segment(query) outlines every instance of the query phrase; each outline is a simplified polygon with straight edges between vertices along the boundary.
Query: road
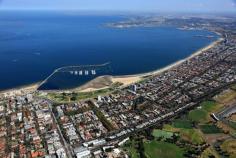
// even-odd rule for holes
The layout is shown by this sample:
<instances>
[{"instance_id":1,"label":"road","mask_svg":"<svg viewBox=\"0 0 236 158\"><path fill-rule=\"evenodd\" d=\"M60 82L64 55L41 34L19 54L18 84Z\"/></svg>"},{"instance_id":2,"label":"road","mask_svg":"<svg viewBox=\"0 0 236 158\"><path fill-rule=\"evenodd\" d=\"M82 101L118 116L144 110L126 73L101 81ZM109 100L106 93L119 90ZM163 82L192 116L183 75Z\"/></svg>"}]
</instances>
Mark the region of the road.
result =
<instances>
[{"instance_id":1,"label":"road","mask_svg":"<svg viewBox=\"0 0 236 158\"><path fill-rule=\"evenodd\" d=\"M228 106L218 113L215 115L217 116L219 120L224 120L226 116L227 118L230 114L235 113L236 113L236 103L235 103L230 106Z\"/></svg>"},{"instance_id":2,"label":"road","mask_svg":"<svg viewBox=\"0 0 236 158\"><path fill-rule=\"evenodd\" d=\"M63 144L65 148L68 158L72 158L73 156L72 155L73 151L72 150L64 138L60 128L57 120L55 116L55 115L52 110L52 105L50 101L49 104L50 111L53 117L53 119L57 127L57 129L59 133L60 137L63 142Z\"/></svg>"}]
</instances>

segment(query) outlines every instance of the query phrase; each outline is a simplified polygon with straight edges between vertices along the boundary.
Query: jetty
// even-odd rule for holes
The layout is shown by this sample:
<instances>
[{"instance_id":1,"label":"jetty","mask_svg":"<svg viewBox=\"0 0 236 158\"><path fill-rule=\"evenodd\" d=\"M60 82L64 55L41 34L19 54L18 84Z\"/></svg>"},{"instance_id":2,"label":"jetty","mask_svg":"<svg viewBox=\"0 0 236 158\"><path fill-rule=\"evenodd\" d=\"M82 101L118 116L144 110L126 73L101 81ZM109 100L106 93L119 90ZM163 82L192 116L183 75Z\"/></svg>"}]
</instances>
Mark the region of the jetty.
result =
<instances>
[{"instance_id":1,"label":"jetty","mask_svg":"<svg viewBox=\"0 0 236 158\"><path fill-rule=\"evenodd\" d=\"M93 76L97 75L97 72L110 64L110 62L105 62L107 63L96 65L80 65L64 66L56 69L44 80L39 84L38 88L39 88L44 84L53 76L57 73L69 73L71 75L82 76L86 76L93 75Z\"/></svg>"}]
</instances>

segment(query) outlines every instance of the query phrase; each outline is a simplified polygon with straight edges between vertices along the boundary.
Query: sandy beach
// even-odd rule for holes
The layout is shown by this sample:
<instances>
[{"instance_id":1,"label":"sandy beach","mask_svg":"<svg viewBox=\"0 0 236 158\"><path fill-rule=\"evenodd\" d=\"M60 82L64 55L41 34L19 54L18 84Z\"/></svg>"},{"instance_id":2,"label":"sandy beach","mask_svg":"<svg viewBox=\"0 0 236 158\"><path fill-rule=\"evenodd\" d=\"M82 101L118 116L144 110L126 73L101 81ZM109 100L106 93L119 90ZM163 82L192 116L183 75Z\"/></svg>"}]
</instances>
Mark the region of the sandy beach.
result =
<instances>
[{"instance_id":1,"label":"sandy beach","mask_svg":"<svg viewBox=\"0 0 236 158\"><path fill-rule=\"evenodd\" d=\"M122 86L127 86L131 84L135 83L141 80L142 78L142 76L138 76L138 75L136 76L122 76L118 77L114 76L109 76L109 78L105 81L102 82L106 83L105 82L108 84L105 86L101 86L99 85L100 83L97 84L95 83L93 82L99 82L96 80L98 80L97 78L90 82L85 84L84 86L78 88L77 91L82 92L90 92L104 89L109 88L112 84L117 83L122 83ZM95 87L91 86L94 85L95 85L95 84L97 85ZM103 78L103 76L99 77L102 78ZM97 87L99 88L94 88ZM87 88L88 87L90 88Z\"/></svg>"},{"instance_id":2,"label":"sandy beach","mask_svg":"<svg viewBox=\"0 0 236 158\"><path fill-rule=\"evenodd\" d=\"M118 82L124 84L122 85L127 85L132 84L141 80L142 78L142 76L138 76L137 74L137 76L123 77L112 77L112 82L114 83Z\"/></svg>"},{"instance_id":3,"label":"sandy beach","mask_svg":"<svg viewBox=\"0 0 236 158\"><path fill-rule=\"evenodd\" d=\"M212 48L213 47L223 40L223 38L219 38L219 39L213 42L207 46L197 51L188 57L184 59L178 61L165 67L151 72L140 74L133 75L117 76L109 76L109 78L107 78L107 80L110 84L107 85L103 87L101 86L96 87L92 87L92 85L96 85L95 83L91 84L90 83L98 81L99 79L97 78L90 82L82 86L82 90L81 87L76 90L79 90L81 92L89 92L107 88L112 84L118 82L123 84L123 86L128 86L128 85L136 83L142 80L144 76L157 75L162 73L177 66L178 66L184 62L199 55L205 51ZM100 79L104 77L102 76L101 76Z\"/></svg>"},{"instance_id":4,"label":"sandy beach","mask_svg":"<svg viewBox=\"0 0 236 158\"><path fill-rule=\"evenodd\" d=\"M0 91L0 95L4 94L9 95L14 94L12 93L17 94L19 94L23 92L32 92L36 91L40 83L33 83L35 84L31 84L23 86L10 89L6 90L4 90Z\"/></svg>"},{"instance_id":5,"label":"sandy beach","mask_svg":"<svg viewBox=\"0 0 236 158\"><path fill-rule=\"evenodd\" d=\"M203 48L200 49L188 57L184 59L178 61L163 68L156 70L152 72L141 74L139 74L143 76L152 75L156 75L168 70L181 64L186 61L199 55L205 51L212 48L217 45L217 44L223 40L224 40L223 38L219 38L219 39L213 42L207 46Z\"/></svg>"},{"instance_id":6,"label":"sandy beach","mask_svg":"<svg viewBox=\"0 0 236 158\"><path fill-rule=\"evenodd\" d=\"M122 87L124 87L138 82L142 80L144 77L152 75L157 75L166 71L181 64L187 60L191 59L192 58L213 47L223 40L223 38L219 38L219 39L213 42L209 45L197 51L188 57L184 59L178 61L165 67L151 72L139 74L132 75L116 76L102 76L98 77L79 87L74 89L71 89L71 91L86 92L90 92L108 88L113 84L118 82L122 84ZM36 91L40 83L34 83L36 84L32 84L24 86L6 90L0 91L0 94L15 93L19 93L23 91L25 92L29 92Z\"/></svg>"}]
</instances>

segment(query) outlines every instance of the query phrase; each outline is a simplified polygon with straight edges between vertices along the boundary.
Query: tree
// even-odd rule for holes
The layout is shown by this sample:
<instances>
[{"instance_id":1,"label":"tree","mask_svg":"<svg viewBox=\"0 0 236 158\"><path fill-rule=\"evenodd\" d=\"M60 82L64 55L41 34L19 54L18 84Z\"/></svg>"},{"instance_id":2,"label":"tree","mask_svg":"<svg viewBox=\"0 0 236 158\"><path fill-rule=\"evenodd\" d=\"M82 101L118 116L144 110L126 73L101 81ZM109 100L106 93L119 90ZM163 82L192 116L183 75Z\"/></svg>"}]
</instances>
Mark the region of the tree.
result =
<instances>
[{"instance_id":1,"label":"tree","mask_svg":"<svg viewBox=\"0 0 236 158\"><path fill-rule=\"evenodd\" d=\"M72 96L71 99L71 101L76 101L77 98L74 96Z\"/></svg>"}]
</instances>

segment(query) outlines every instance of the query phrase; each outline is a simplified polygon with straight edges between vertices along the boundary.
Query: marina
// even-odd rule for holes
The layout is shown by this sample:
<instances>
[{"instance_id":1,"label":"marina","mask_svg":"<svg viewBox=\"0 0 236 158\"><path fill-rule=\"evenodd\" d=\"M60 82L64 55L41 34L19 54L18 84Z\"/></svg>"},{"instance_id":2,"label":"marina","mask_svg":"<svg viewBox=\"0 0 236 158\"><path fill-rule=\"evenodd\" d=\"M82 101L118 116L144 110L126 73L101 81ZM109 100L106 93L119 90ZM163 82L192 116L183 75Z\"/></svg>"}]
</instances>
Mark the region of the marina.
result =
<instances>
[{"instance_id":1,"label":"marina","mask_svg":"<svg viewBox=\"0 0 236 158\"><path fill-rule=\"evenodd\" d=\"M110 61L106 63L98 65L89 65L71 66L67 66L59 68L53 71L53 73L51 74L40 84L38 89L41 90L51 90L46 88L49 86L49 88L51 83L55 84L54 82L59 79L60 80L65 80L65 81L69 78L79 79L80 80L83 78L88 78L92 79L102 75L109 74L111 73Z\"/></svg>"},{"instance_id":2,"label":"marina","mask_svg":"<svg viewBox=\"0 0 236 158\"><path fill-rule=\"evenodd\" d=\"M83 1L67 0L48 1L16 0L8 1L0 0L0 140L0 158L222 158L236 158L236 9L236 0L191 0L187 2L178 0L164 1L142 1L128 0L115 1L103 0Z\"/></svg>"},{"instance_id":3,"label":"marina","mask_svg":"<svg viewBox=\"0 0 236 158\"><path fill-rule=\"evenodd\" d=\"M87 75L96 75L96 70L90 70L92 71L85 70L82 70L78 71L70 71L70 74L73 75L80 75L78 76ZM84 73L83 74L83 72L84 72Z\"/></svg>"}]
</instances>

